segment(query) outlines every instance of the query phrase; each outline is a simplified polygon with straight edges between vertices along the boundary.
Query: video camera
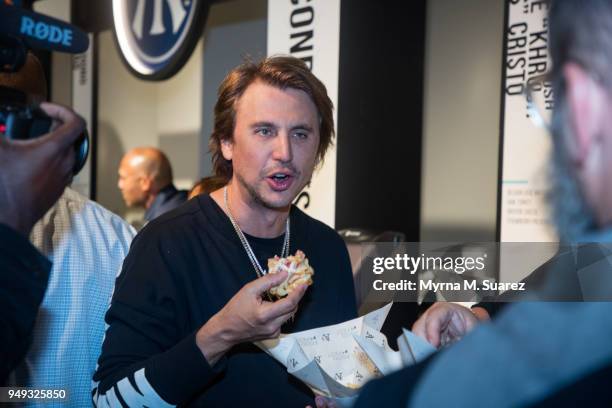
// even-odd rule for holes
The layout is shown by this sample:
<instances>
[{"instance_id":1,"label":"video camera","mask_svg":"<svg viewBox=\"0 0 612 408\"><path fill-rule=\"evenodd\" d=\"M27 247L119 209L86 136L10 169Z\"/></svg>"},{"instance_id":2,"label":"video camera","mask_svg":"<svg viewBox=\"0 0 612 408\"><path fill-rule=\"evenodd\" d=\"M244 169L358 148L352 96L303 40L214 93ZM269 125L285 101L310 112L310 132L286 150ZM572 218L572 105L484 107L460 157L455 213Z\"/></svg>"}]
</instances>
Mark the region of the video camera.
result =
<instances>
[{"instance_id":1,"label":"video camera","mask_svg":"<svg viewBox=\"0 0 612 408\"><path fill-rule=\"evenodd\" d=\"M89 45L89 40L86 34L74 26L56 19L26 9L22 1L18 0L0 0L0 73L11 73L18 72L25 64L29 49L39 49L71 53L82 53L86 51ZM33 139L48 133L51 129L53 122L38 106L29 104L27 95L22 91L8 87L0 86L0 136L9 139ZM89 149L89 139L86 131L77 140L74 145L76 157L73 174L77 174L85 164Z\"/></svg>"}]
</instances>

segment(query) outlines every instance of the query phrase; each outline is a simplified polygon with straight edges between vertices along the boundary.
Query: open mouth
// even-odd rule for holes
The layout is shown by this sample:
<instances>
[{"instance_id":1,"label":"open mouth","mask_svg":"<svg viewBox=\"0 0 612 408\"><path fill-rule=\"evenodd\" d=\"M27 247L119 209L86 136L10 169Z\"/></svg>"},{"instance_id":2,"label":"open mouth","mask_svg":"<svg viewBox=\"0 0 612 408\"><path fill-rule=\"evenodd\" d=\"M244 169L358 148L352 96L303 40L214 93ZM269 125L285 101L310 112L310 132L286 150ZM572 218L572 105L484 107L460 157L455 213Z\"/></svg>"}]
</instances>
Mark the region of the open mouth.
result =
<instances>
[{"instance_id":1,"label":"open mouth","mask_svg":"<svg viewBox=\"0 0 612 408\"><path fill-rule=\"evenodd\" d=\"M268 177L269 182L273 190L278 191L283 191L289 188L293 180L292 174L279 172L272 175Z\"/></svg>"}]
</instances>

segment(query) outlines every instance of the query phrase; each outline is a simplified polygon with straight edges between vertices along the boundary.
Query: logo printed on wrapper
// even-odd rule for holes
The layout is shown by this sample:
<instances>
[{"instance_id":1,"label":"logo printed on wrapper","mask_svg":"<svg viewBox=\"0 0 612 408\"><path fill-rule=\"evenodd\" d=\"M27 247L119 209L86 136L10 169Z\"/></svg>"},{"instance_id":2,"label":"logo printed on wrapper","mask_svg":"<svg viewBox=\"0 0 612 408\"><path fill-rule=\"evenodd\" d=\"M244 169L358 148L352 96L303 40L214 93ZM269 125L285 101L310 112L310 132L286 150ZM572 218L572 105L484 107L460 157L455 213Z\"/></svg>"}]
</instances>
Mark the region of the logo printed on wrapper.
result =
<instances>
[{"instance_id":1,"label":"logo printed on wrapper","mask_svg":"<svg viewBox=\"0 0 612 408\"><path fill-rule=\"evenodd\" d=\"M301 346L312 346L317 344L318 343L317 338L317 336L306 337L300 338L299 339L298 341Z\"/></svg>"},{"instance_id":2,"label":"logo printed on wrapper","mask_svg":"<svg viewBox=\"0 0 612 408\"><path fill-rule=\"evenodd\" d=\"M351 356L348 350L345 350L341 351L336 351L329 354L329 357L334 361L343 361L349 359L350 359Z\"/></svg>"},{"instance_id":3,"label":"logo printed on wrapper","mask_svg":"<svg viewBox=\"0 0 612 408\"><path fill-rule=\"evenodd\" d=\"M289 361L289 365L290 365L292 369L296 367L298 364L297 360L295 358L291 358Z\"/></svg>"}]
</instances>

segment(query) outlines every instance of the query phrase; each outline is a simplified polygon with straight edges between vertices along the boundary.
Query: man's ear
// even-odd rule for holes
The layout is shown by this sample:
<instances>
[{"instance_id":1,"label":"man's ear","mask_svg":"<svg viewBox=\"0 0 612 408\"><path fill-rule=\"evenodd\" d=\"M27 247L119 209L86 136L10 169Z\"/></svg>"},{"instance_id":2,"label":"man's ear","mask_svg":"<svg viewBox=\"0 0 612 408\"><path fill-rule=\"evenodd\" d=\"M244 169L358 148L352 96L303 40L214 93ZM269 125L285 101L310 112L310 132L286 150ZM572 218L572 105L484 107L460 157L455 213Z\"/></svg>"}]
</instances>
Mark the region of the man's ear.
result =
<instances>
[{"instance_id":1,"label":"man's ear","mask_svg":"<svg viewBox=\"0 0 612 408\"><path fill-rule=\"evenodd\" d=\"M142 191L146 192L150 192L153 186L153 181L151 177L144 175L142 176L141 176L139 181L140 185Z\"/></svg>"},{"instance_id":2,"label":"man's ear","mask_svg":"<svg viewBox=\"0 0 612 408\"><path fill-rule=\"evenodd\" d=\"M232 160L233 154L233 143L231 139L222 139L220 143L223 157L227 160Z\"/></svg>"},{"instance_id":3,"label":"man's ear","mask_svg":"<svg viewBox=\"0 0 612 408\"><path fill-rule=\"evenodd\" d=\"M573 140L568 141L570 157L575 164L580 165L585 161L599 131L601 110L603 107L605 96L600 85L579 65L573 62L564 64L563 73L566 85L567 102L569 110L568 114L572 132L570 133Z\"/></svg>"}]
</instances>

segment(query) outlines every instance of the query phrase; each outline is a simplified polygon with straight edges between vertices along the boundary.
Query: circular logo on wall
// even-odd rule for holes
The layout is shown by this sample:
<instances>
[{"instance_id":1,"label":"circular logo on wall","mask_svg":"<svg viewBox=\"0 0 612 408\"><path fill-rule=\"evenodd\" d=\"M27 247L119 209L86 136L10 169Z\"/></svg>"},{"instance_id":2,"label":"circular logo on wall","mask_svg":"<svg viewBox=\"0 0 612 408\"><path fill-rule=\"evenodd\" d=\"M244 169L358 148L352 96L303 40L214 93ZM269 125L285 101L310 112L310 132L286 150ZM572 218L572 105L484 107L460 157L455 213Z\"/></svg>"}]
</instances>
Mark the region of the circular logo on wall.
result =
<instances>
[{"instance_id":1,"label":"circular logo on wall","mask_svg":"<svg viewBox=\"0 0 612 408\"><path fill-rule=\"evenodd\" d=\"M148 80L162 80L170 77L180 70L187 61L201 35L208 12L209 6L209 0L112 0L115 38L120 50L123 60L133 74L140 78Z\"/></svg>"}]
</instances>

